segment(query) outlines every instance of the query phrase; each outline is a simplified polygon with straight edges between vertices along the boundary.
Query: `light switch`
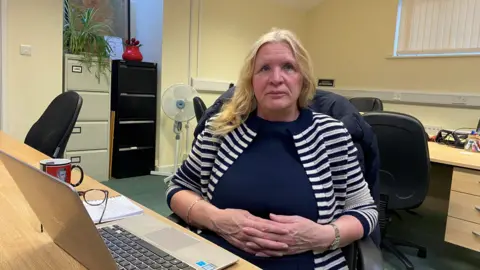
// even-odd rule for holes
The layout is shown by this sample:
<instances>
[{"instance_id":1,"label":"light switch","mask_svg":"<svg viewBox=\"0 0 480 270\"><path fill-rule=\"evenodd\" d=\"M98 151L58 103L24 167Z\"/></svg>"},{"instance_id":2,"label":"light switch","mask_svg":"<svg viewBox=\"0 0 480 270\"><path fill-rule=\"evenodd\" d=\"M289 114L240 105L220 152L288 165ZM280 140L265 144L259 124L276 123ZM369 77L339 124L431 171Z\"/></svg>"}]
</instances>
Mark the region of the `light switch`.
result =
<instances>
[{"instance_id":1,"label":"light switch","mask_svg":"<svg viewBox=\"0 0 480 270\"><path fill-rule=\"evenodd\" d=\"M31 45L23 45L23 43L20 47L20 54L23 55L27 56L31 56Z\"/></svg>"}]
</instances>

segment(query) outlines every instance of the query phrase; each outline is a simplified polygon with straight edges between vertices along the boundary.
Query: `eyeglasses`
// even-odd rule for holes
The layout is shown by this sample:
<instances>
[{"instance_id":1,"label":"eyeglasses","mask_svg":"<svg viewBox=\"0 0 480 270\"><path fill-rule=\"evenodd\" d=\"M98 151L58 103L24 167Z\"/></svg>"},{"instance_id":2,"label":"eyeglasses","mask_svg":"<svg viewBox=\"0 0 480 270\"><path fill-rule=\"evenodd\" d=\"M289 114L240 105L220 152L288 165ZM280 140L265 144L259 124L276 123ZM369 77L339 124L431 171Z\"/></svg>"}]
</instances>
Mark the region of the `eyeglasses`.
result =
<instances>
[{"instance_id":1,"label":"eyeglasses","mask_svg":"<svg viewBox=\"0 0 480 270\"><path fill-rule=\"evenodd\" d=\"M97 224L101 224L105 211L107 207L109 192L108 190L96 189L88 189L90 190L82 191L78 191L78 195L82 197L85 202L86 203L91 206L100 206L104 203L104 207L101 215L99 220Z\"/></svg>"},{"instance_id":2,"label":"eyeglasses","mask_svg":"<svg viewBox=\"0 0 480 270\"><path fill-rule=\"evenodd\" d=\"M92 206L99 206L103 204L105 204L100 218L97 224L101 224L105 211L107 207L109 192L108 190L96 189L88 189L90 190L82 191L77 191L78 195L81 196L86 203ZM41 224L40 232L41 230L42 234L44 230L43 228L43 224Z\"/></svg>"}]
</instances>

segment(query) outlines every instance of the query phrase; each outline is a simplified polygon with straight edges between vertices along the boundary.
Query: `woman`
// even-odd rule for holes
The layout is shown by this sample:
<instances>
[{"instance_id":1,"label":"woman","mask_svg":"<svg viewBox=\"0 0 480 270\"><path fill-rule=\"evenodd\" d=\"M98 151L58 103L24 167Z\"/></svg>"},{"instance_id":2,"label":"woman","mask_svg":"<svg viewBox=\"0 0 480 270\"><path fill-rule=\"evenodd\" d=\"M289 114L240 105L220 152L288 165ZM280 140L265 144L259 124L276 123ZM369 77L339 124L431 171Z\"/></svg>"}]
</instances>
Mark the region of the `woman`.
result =
<instances>
[{"instance_id":1,"label":"woman","mask_svg":"<svg viewBox=\"0 0 480 270\"><path fill-rule=\"evenodd\" d=\"M207 239L247 260L263 269L337 269L346 268L346 262L340 248L370 234L376 225L378 214L356 158L356 149L342 123L328 116L305 109L315 90L311 60L306 50L291 32L284 30L273 30L260 38L254 45L243 66L235 93L230 102L224 105L221 112L208 121L204 130L199 136L188 158L174 176L167 191L167 198L170 208L191 226L200 229L200 234Z\"/></svg>"}]
</instances>

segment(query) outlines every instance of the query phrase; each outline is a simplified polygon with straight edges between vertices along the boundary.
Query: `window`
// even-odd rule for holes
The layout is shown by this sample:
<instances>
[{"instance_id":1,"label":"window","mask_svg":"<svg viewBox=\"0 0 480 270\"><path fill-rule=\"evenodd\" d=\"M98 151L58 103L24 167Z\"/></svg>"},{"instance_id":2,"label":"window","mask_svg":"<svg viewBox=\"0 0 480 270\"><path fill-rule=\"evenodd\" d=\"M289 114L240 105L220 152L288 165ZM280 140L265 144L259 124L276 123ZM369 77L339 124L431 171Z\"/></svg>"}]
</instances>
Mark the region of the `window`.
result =
<instances>
[{"instance_id":1,"label":"window","mask_svg":"<svg viewBox=\"0 0 480 270\"><path fill-rule=\"evenodd\" d=\"M399 5L394 56L448 55L471 54L480 54L480 0L400 0Z\"/></svg>"}]
</instances>

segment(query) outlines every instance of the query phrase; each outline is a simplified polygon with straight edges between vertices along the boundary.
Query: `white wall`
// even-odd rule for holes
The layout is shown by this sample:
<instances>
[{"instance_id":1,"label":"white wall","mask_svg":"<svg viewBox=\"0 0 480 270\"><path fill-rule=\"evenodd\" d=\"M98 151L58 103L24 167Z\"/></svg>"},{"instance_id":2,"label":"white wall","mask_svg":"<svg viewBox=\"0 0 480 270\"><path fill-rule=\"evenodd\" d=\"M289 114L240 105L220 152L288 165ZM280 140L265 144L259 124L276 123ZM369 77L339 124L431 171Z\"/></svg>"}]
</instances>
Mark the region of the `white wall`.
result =
<instances>
[{"instance_id":1,"label":"white wall","mask_svg":"<svg viewBox=\"0 0 480 270\"><path fill-rule=\"evenodd\" d=\"M62 85L62 59L63 55L62 48L63 0L6 0L6 39L4 39L6 64L3 68L6 76L6 85L3 91L6 106L2 107L4 114L3 130L17 139L23 141L26 134L32 125L40 116L52 100L61 93ZM21 44L27 44L32 46L32 56L26 56L19 55Z\"/></svg>"},{"instance_id":2,"label":"white wall","mask_svg":"<svg viewBox=\"0 0 480 270\"><path fill-rule=\"evenodd\" d=\"M157 140L156 155L157 157L160 150L160 121L163 113L160 106L161 89L162 59L163 27L163 20L164 0L131 0L130 5L130 36L139 40L142 45L140 48L144 62L153 62L158 64L158 77L157 118Z\"/></svg>"},{"instance_id":3,"label":"white wall","mask_svg":"<svg viewBox=\"0 0 480 270\"><path fill-rule=\"evenodd\" d=\"M273 0L164 0L164 17L162 69L162 92L173 84L180 83L189 84L189 77L229 81L236 83L241 66L248 51L256 39L273 27L286 28L294 31L303 41L307 36L307 11L296 8L286 7ZM160 139L157 146L160 150L158 157L160 167L172 167L175 142L175 137L172 130L173 122L161 112ZM203 92L199 94L209 107L220 94ZM193 120L190 124L190 134L192 134L197 121ZM181 151L185 151L185 135L182 136ZM190 136L190 140L194 139Z\"/></svg>"},{"instance_id":4,"label":"white wall","mask_svg":"<svg viewBox=\"0 0 480 270\"><path fill-rule=\"evenodd\" d=\"M6 104L4 96L3 89L5 89L5 69L2 67L5 66L5 51L6 47L4 43L6 35L6 0L0 0L0 130L4 130L4 126L6 113L5 112Z\"/></svg>"},{"instance_id":5,"label":"white wall","mask_svg":"<svg viewBox=\"0 0 480 270\"><path fill-rule=\"evenodd\" d=\"M134 37L142 42L142 46L140 49L144 58L143 61L161 63L162 49L163 23L163 0L131 0L131 37Z\"/></svg>"}]
</instances>

